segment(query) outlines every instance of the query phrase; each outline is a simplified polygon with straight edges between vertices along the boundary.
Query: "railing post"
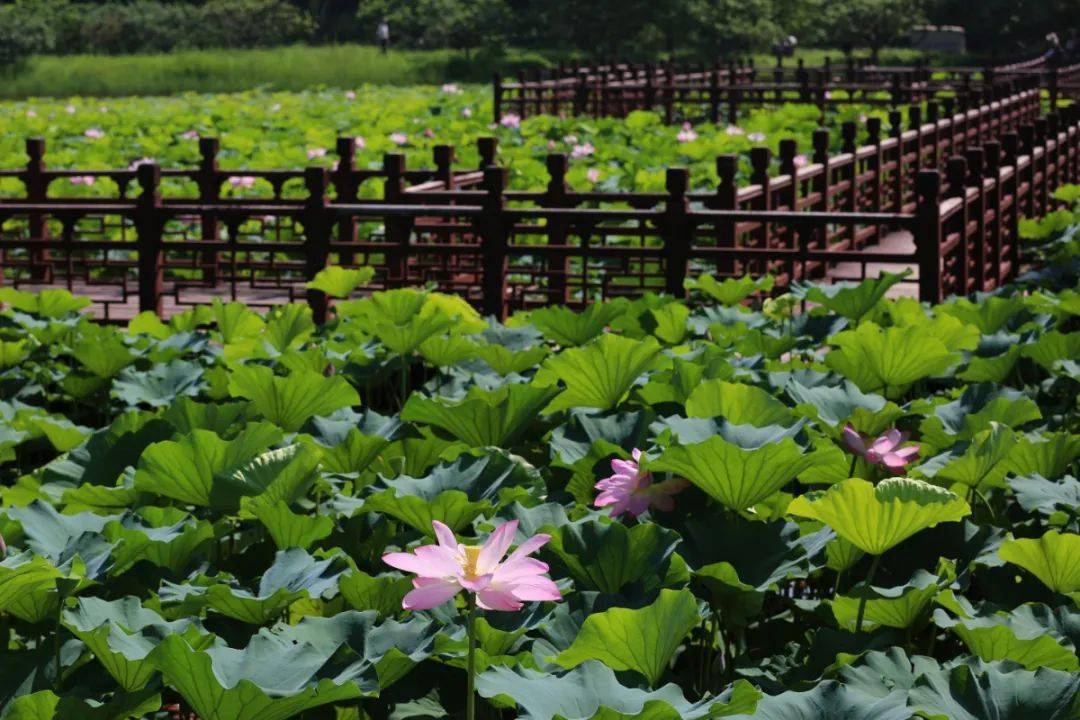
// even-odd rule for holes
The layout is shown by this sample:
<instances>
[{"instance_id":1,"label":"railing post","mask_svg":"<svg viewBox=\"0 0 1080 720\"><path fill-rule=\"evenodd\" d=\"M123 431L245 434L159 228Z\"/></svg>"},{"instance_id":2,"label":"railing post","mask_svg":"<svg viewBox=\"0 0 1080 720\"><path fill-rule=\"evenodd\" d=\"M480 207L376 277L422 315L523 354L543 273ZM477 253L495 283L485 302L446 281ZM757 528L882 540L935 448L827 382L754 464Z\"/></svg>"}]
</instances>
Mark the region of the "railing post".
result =
<instances>
[{"instance_id":1,"label":"railing post","mask_svg":"<svg viewBox=\"0 0 1080 720\"><path fill-rule=\"evenodd\" d=\"M588 103L590 91L589 84L589 71L584 69L579 69L576 78L576 83L574 90L573 111L575 116L586 115L588 108Z\"/></svg>"},{"instance_id":2,"label":"railing post","mask_svg":"<svg viewBox=\"0 0 1080 720\"><path fill-rule=\"evenodd\" d=\"M134 220L136 235L139 308L140 312L154 312L158 317L162 316L163 274L163 253L162 240L164 219L159 188L161 175L160 168L156 163L143 163L136 168L136 176L141 192L136 201Z\"/></svg>"},{"instance_id":3,"label":"railing post","mask_svg":"<svg viewBox=\"0 0 1080 720\"><path fill-rule=\"evenodd\" d=\"M316 274L327 266L332 222L328 210L327 190L329 185L329 176L325 167L309 167L304 169L304 182L308 194L302 216L302 222L304 230L304 249L305 281L312 281ZM326 294L320 290L306 289L306 297L315 323L320 325L326 322L328 315L328 300Z\"/></svg>"},{"instance_id":4,"label":"railing post","mask_svg":"<svg viewBox=\"0 0 1080 720\"><path fill-rule=\"evenodd\" d=\"M200 157L196 180L200 203L213 204L219 202L221 179L217 157L220 149L220 140L215 137L199 137L198 144ZM202 212L200 216L201 240L213 242L220 238L220 227L216 212ZM216 285L219 271L218 262L218 255L216 251L207 251L201 254L200 262L207 283L211 286Z\"/></svg>"},{"instance_id":5,"label":"railing post","mask_svg":"<svg viewBox=\"0 0 1080 720\"><path fill-rule=\"evenodd\" d=\"M954 223L959 233L958 253L959 257L955 267L958 294L965 295L970 291L971 263L971 242L968 230L968 224L970 213L970 204L967 197L967 163L964 157L956 156L950 158L947 164L946 173L948 188L945 197L960 199L961 207L955 217Z\"/></svg>"},{"instance_id":6,"label":"railing post","mask_svg":"<svg viewBox=\"0 0 1080 720\"><path fill-rule=\"evenodd\" d=\"M709 74L709 84L710 122L714 124L718 124L720 115L719 107L720 101L720 69L713 69Z\"/></svg>"},{"instance_id":7,"label":"railing post","mask_svg":"<svg viewBox=\"0 0 1080 720\"><path fill-rule=\"evenodd\" d=\"M44 157L46 145L43 137L27 138L25 146L28 158L24 179L27 202L34 203L42 203L46 201L48 183L45 177L45 167ZM30 253L30 270L31 278L36 281L52 282L53 275L50 252L46 249L38 249ZM28 234L33 239L48 240L48 226L46 216L42 213L31 213L28 217Z\"/></svg>"},{"instance_id":8,"label":"railing post","mask_svg":"<svg viewBox=\"0 0 1080 720\"><path fill-rule=\"evenodd\" d=\"M989 268L995 285L999 286L1005 281L1005 274L1002 268L1002 247L1005 230L1004 219L1002 215L1001 144L995 140L985 143L983 147L985 164L982 175L985 180L990 180L992 184L988 192L985 207L993 219L989 232L988 244L990 251Z\"/></svg>"},{"instance_id":9,"label":"railing post","mask_svg":"<svg viewBox=\"0 0 1080 720\"><path fill-rule=\"evenodd\" d=\"M409 219L389 214L384 221L386 240L393 245L386 253L387 275L387 284L402 287L408 285L408 249L411 226ZM406 167L406 158L404 154L396 153L386 153L383 159L383 168L385 176L384 187L384 198L387 203L397 204L405 202L405 184L404 175Z\"/></svg>"},{"instance_id":10,"label":"railing post","mask_svg":"<svg viewBox=\"0 0 1080 720\"><path fill-rule=\"evenodd\" d=\"M501 320L505 315L507 255L509 241L507 224L504 217L505 202L504 193L508 180L508 169L490 165L484 171L483 187L486 193L481 216L476 220L477 232L480 238L482 274L481 285L481 310L484 315L489 315Z\"/></svg>"},{"instance_id":11,"label":"railing post","mask_svg":"<svg viewBox=\"0 0 1080 720\"><path fill-rule=\"evenodd\" d=\"M884 163L884 154L881 134L882 126L881 119L876 117L867 118L866 126L868 137L868 144L874 148L874 153L870 159L871 169L873 173L870 190L869 207L871 212L881 212L883 205L883 196L885 184L883 167Z\"/></svg>"},{"instance_id":12,"label":"railing post","mask_svg":"<svg viewBox=\"0 0 1080 720\"><path fill-rule=\"evenodd\" d=\"M360 186L356 173L355 162L356 137L339 137L336 141L337 166L330 172L330 178L335 190L335 201L340 204L357 203ZM337 241L352 246L357 240L357 224L354 216L340 218L337 224ZM349 266L355 263L354 253L346 250L338 250L339 263L344 266Z\"/></svg>"},{"instance_id":13,"label":"railing post","mask_svg":"<svg viewBox=\"0 0 1080 720\"><path fill-rule=\"evenodd\" d=\"M497 125L502 121L502 110L503 92L502 77L499 72L494 72L492 81L493 95L493 122Z\"/></svg>"},{"instance_id":14,"label":"railing post","mask_svg":"<svg viewBox=\"0 0 1080 720\"><path fill-rule=\"evenodd\" d=\"M768 147L753 147L751 151L751 183L759 186L760 193L753 203L753 209L767 211L772 209L772 191L768 172L771 154ZM766 223L761 223L759 230L755 231L753 246L761 248L769 248L770 226ZM756 261L750 261L747 266L754 272L764 272L767 267L767 263Z\"/></svg>"},{"instance_id":15,"label":"railing post","mask_svg":"<svg viewBox=\"0 0 1080 720\"><path fill-rule=\"evenodd\" d=\"M916 183L917 198L915 238L917 262L919 270L919 297L921 301L931 303L941 302L941 254L942 234L940 200L941 181L938 170L924 170L919 173Z\"/></svg>"},{"instance_id":16,"label":"railing post","mask_svg":"<svg viewBox=\"0 0 1080 720\"><path fill-rule=\"evenodd\" d=\"M565 177L568 170L568 156L564 153L547 155L546 163L549 179L542 205L547 208L565 208L570 206L567 196L568 190ZM548 261L548 291L549 302L553 304L564 304L569 300L568 279L570 264L568 255L558 255ZM568 224L565 218L556 216L547 219L547 238L549 246L566 247L568 238Z\"/></svg>"},{"instance_id":17,"label":"railing post","mask_svg":"<svg viewBox=\"0 0 1080 720\"><path fill-rule=\"evenodd\" d=\"M733 154L725 154L717 157L716 164L719 181L716 191L715 208L721 210L736 210L738 205L736 178L738 165L738 156ZM725 220L716 222L718 246L722 248L734 248L736 237L735 229L736 223L732 220ZM717 270L724 275L736 273L736 261L734 255L724 255L717 261Z\"/></svg>"},{"instance_id":18,"label":"railing post","mask_svg":"<svg viewBox=\"0 0 1080 720\"><path fill-rule=\"evenodd\" d=\"M905 152L903 136L902 114L895 110L889 113L890 130L895 142L895 164L893 180L894 204L893 210L898 213L902 213L904 204L905 174Z\"/></svg>"},{"instance_id":19,"label":"railing post","mask_svg":"<svg viewBox=\"0 0 1080 720\"><path fill-rule=\"evenodd\" d=\"M687 295L684 286L692 241L692 225L688 222L689 204L687 194L689 183L689 171L684 168L668 168L666 175L666 188L668 196L665 202L664 214L662 222L663 231L665 281L665 292L677 298L683 298Z\"/></svg>"},{"instance_id":20,"label":"railing post","mask_svg":"<svg viewBox=\"0 0 1080 720\"><path fill-rule=\"evenodd\" d=\"M479 158L479 169L483 170L496 164L496 157L498 145L497 138L489 136L478 137L476 141Z\"/></svg>"},{"instance_id":21,"label":"railing post","mask_svg":"<svg viewBox=\"0 0 1080 720\"><path fill-rule=\"evenodd\" d=\"M968 216L976 221L975 239L969 248L973 256L973 281L975 291L985 291L991 289L987 284L987 254L986 248L989 244L986 219L988 203L984 180L984 150L980 147L967 150L966 158L968 174L964 184L968 188L976 188L976 193L969 205Z\"/></svg>"}]
</instances>

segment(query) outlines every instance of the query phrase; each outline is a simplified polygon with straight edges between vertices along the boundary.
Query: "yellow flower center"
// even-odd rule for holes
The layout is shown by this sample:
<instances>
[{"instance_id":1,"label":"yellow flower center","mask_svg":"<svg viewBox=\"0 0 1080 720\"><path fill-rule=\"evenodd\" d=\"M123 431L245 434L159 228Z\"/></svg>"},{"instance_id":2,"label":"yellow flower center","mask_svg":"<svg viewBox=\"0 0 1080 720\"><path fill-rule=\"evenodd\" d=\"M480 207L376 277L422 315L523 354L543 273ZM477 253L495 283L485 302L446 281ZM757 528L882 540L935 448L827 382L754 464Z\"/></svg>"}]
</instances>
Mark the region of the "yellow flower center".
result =
<instances>
[{"instance_id":1,"label":"yellow flower center","mask_svg":"<svg viewBox=\"0 0 1080 720\"><path fill-rule=\"evenodd\" d=\"M465 562L463 569L466 576L471 579L477 577L477 564L482 547L480 546L464 546Z\"/></svg>"}]
</instances>

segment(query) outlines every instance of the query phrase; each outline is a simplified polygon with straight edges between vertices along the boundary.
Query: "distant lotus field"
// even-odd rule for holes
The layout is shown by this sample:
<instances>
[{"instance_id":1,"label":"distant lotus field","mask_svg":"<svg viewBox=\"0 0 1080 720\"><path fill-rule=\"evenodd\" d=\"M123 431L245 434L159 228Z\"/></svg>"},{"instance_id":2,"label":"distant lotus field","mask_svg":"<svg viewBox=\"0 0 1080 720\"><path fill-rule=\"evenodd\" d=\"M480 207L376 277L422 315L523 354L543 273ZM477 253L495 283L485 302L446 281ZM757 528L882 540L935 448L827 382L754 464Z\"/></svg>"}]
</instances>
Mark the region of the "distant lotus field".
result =
<instances>
[{"instance_id":1,"label":"distant lotus field","mask_svg":"<svg viewBox=\"0 0 1080 720\"><path fill-rule=\"evenodd\" d=\"M804 161L811 150L811 133L819 127L819 109L807 104L749 111L739 125L665 125L656 113L636 112L625 120L539 117L521 121L510 114L493 127L489 88L472 85L447 85L440 87L390 88L370 85L350 91L258 92L160 97L42 99L0 103L0 167L9 168L25 165L24 138L37 135L48 138L46 161L53 168L119 169L150 158L165 167L192 166L198 159L197 137L214 135L222 139L222 168L298 168L310 165L331 165L337 136L356 136L358 166L379 166L384 152L405 152L410 167L431 166L431 148L438 144L455 144L461 165L472 168L479 162L474 141L485 134L500 139L500 162L511 169L511 184L518 189L541 189L547 181L544 156L555 151L572 156L568 181L578 189L662 191L666 167L683 164L691 168L693 185L701 189L716 186L715 156L722 153L741 153L746 173L749 148L761 145L776 149L781 139L796 138ZM90 196L116 193L107 181L78 176L50 188L55 195ZM849 106L829 115L834 150L839 147L839 123L882 111ZM257 189L238 185L228 189L235 194L257 194ZM0 182L0 192L18 193L20 186Z\"/></svg>"}]
</instances>

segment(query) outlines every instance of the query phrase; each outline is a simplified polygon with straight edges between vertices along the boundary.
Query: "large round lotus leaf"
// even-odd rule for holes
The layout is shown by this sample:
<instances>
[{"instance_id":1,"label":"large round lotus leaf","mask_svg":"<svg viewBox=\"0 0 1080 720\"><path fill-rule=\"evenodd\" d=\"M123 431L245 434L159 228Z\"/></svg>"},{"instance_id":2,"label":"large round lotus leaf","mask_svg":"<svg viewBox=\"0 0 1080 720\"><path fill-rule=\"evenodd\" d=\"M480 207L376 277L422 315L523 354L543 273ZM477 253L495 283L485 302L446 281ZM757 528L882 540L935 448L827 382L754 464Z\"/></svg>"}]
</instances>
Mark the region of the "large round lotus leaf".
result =
<instances>
[{"instance_id":1,"label":"large round lotus leaf","mask_svg":"<svg viewBox=\"0 0 1080 720\"><path fill-rule=\"evenodd\" d=\"M957 521L971 513L968 504L953 493L921 481L904 478L887 479L876 486L869 482L855 477L836 484L827 491L796 498L787 509L790 514L818 520L827 524L840 536L869 554L880 555L916 533L939 523Z\"/></svg>"}]
</instances>

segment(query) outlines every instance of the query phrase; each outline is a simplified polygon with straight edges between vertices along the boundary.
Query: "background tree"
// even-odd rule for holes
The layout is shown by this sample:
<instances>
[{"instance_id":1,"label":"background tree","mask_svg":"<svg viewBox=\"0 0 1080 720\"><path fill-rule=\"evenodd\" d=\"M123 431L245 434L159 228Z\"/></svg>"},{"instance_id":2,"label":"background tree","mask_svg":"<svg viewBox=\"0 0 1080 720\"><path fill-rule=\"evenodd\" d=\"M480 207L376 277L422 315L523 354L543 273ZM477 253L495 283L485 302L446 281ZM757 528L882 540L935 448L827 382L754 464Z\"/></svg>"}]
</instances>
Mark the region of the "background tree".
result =
<instances>
[{"instance_id":1,"label":"background tree","mask_svg":"<svg viewBox=\"0 0 1080 720\"><path fill-rule=\"evenodd\" d=\"M871 53L871 60L876 63L881 49L905 36L912 27L925 20L919 0L834 0L826 5L823 21L831 33L831 40L847 53L858 48L868 48Z\"/></svg>"}]
</instances>

